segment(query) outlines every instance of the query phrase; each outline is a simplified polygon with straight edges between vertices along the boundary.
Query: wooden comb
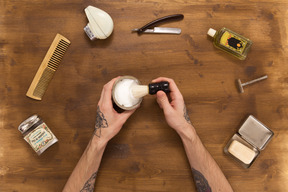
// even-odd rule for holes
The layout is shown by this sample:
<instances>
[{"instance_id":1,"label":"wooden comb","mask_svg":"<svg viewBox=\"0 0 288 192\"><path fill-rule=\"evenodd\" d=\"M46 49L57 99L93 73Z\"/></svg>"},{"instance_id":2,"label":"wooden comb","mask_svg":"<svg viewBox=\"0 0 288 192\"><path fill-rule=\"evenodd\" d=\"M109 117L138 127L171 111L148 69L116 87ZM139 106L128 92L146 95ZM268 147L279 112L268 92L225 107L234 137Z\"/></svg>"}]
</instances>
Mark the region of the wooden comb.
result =
<instances>
[{"instance_id":1,"label":"wooden comb","mask_svg":"<svg viewBox=\"0 0 288 192\"><path fill-rule=\"evenodd\" d=\"M59 34L57 34L52 43L41 64L29 88L26 94L29 97L36 100L41 100L49 84L52 79L54 74L58 67L66 51L70 44L69 40L63 36Z\"/></svg>"}]
</instances>

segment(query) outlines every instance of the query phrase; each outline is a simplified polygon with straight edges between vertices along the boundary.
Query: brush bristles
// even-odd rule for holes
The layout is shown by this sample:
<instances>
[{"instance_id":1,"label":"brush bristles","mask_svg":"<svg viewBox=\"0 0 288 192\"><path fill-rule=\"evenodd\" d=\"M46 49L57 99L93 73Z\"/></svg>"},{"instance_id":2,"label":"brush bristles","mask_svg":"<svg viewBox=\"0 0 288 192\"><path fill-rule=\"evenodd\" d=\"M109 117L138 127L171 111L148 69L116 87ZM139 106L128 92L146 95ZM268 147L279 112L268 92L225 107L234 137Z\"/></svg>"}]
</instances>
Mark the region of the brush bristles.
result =
<instances>
[{"instance_id":1,"label":"brush bristles","mask_svg":"<svg viewBox=\"0 0 288 192\"><path fill-rule=\"evenodd\" d=\"M148 94L149 93L149 89L147 85L136 85L132 87L131 86L131 91L133 96L136 98L141 98Z\"/></svg>"}]
</instances>

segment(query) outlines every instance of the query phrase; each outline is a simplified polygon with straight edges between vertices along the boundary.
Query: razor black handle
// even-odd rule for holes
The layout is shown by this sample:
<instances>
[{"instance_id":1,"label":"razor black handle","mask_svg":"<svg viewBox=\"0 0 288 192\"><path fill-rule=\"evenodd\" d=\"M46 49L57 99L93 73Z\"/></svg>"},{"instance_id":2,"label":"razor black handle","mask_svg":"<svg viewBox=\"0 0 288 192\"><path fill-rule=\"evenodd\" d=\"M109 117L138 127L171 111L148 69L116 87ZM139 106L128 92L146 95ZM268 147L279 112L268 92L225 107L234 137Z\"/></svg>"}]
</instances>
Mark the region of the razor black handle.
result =
<instances>
[{"instance_id":1,"label":"razor black handle","mask_svg":"<svg viewBox=\"0 0 288 192\"><path fill-rule=\"evenodd\" d=\"M138 29L137 33L140 34L141 34L147 29L154 26L164 22L181 20L185 17L184 16L183 14L173 14L175 15L170 15L162 17L150 22L151 23L149 23Z\"/></svg>"},{"instance_id":2,"label":"razor black handle","mask_svg":"<svg viewBox=\"0 0 288 192\"><path fill-rule=\"evenodd\" d=\"M149 89L149 94L154 95L152 94L156 94L159 90L160 92L160 90L166 93L169 93L170 91L169 86L169 82L165 81L157 83L152 83L148 85Z\"/></svg>"}]
</instances>

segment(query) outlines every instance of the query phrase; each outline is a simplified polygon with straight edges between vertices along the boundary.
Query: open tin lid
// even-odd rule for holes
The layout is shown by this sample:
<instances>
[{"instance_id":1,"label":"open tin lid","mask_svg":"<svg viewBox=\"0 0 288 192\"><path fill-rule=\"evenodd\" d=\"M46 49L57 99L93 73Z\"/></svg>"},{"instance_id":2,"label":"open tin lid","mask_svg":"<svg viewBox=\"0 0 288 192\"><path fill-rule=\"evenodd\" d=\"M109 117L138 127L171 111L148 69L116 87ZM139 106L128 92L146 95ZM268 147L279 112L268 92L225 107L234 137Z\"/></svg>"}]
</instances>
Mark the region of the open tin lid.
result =
<instances>
[{"instance_id":1,"label":"open tin lid","mask_svg":"<svg viewBox=\"0 0 288 192\"><path fill-rule=\"evenodd\" d=\"M274 134L269 128L264 125L254 117L255 116L250 115L243 124L238 131L241 136L251 144L257 147L258 149L263 150L272 138Z\"/></svg>"}]
</instances>

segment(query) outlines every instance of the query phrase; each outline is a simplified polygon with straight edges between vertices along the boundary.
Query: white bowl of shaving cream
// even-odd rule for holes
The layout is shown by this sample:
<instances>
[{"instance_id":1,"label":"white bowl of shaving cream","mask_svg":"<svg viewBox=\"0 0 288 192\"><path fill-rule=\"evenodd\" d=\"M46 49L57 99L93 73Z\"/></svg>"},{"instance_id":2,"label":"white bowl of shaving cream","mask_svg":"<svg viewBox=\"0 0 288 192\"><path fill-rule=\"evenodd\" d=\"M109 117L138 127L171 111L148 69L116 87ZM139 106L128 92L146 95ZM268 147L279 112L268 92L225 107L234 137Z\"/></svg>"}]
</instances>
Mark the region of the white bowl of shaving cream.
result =
<instances>
[{"instance_id":1,"label":"white bowl of shaving cream","mask_svg":"<svg viewBox=\"0 0 288 192\"><path fill-rule=\"evenodd\" d=\"M137 107L141 103L143 99L141 98L135 98L132 93L130 89L134 86L140 85L140 81L134 77L130 76L123 76L118 79L115 82L112 89L112 94L113 100L118 107L125 110L131 110Z\"/></svg>"}]
</instances>

